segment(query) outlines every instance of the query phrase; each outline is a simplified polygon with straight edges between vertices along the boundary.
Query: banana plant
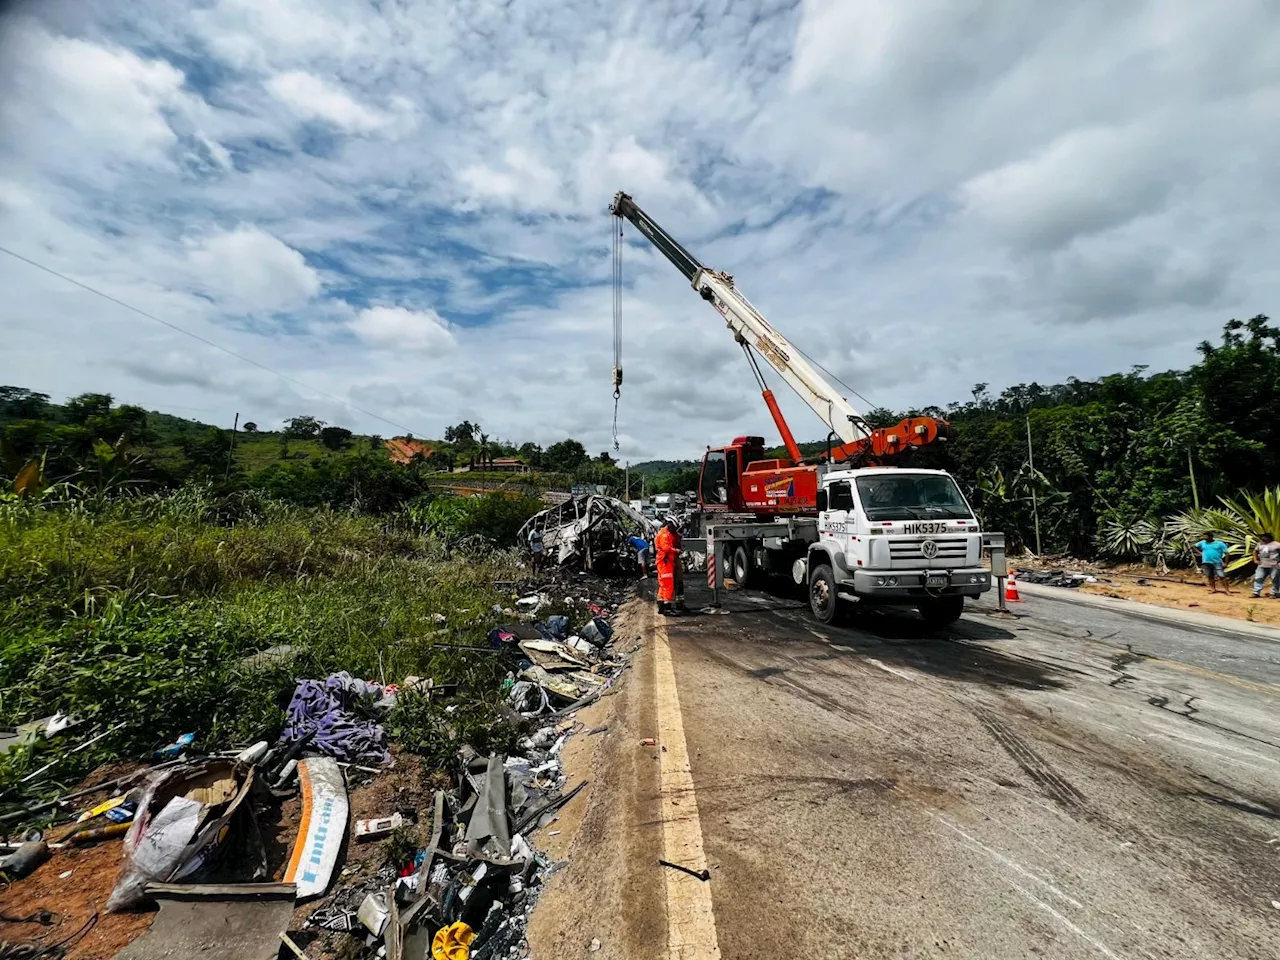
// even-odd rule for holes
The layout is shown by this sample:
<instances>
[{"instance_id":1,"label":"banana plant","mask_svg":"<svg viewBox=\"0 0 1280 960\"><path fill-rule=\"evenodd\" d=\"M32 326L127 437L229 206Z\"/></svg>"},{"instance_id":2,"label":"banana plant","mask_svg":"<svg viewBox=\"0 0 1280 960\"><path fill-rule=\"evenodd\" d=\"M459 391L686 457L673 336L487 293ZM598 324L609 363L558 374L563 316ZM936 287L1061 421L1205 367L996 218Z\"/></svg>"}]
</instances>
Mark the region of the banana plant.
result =
<instances>
[{"instance_id":1,"label":"banana plant","mask_svg":"<svg viewBox=\"0 0 1280 960\"><path fill-rule=\"evenodd\" d=\"M45 476L45 458L41 457L39 461L32 461L26 464L18 473L13 482L13 494L20 499L34 499L39 497L47 487Z\"/></svg>"}]
</instances>

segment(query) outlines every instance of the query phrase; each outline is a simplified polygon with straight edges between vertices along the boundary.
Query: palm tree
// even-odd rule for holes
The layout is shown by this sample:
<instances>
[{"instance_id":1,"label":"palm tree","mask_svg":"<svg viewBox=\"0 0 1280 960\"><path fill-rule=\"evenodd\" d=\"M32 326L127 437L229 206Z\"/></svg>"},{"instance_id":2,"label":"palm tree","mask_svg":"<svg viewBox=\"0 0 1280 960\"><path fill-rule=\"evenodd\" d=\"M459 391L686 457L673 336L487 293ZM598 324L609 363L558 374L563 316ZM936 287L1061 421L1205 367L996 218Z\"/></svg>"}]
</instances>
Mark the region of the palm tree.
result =
<instances>
[{"instance_id":1,"label":"palm tree","mask_svg":"<svg viewBox=\"0 0 1280 960\"><path fill-rule=\"evenodd\" d=\"M489 442L489 435L483 432L479 432L478 437L478 457L481 469L483 470L488 462L491 466L491 460Z\"/></svg>"}]
</instances>

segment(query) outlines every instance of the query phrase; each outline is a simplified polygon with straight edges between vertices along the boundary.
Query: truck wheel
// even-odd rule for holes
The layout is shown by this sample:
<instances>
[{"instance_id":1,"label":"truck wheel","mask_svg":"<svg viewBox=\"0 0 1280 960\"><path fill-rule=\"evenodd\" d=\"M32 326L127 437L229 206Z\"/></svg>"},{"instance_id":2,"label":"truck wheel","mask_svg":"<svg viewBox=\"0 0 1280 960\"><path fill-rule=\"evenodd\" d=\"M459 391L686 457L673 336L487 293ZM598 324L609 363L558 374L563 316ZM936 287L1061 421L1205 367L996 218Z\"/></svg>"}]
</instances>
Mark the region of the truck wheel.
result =
<instances>
[{"instance_id":1,"label":"truck wheel","mask_svg":"<svg viewBox=\"0 0 1280 960\"><path fill-rule=\"evenodd\" d=\"M813 568L809 583L809 596L810 606L814 617L822 623L829 624L835 621L838 611L837 585L830 565L821 564Z\"/></svg>"},{"instance_id":2,"label":"truck wheel","mask_svg":"<svg viewBox=\"0 0 1280 960\"><path fill-rule=\"evenodd\" d=\"M930 598L919 601L917 607L924 620L932 627L943 627L954 623L962 615L964 604L964 596L948 596L937 598Z\"/></svg>"},{"instance_id":3,"label":"truck wheel","mask_svg":"<svg viewBox=\"0 0 1280 960\"><path fill-rule=\"evenodd\" d=\"M733 551L730 570L730 575L735 581L740 589L744 589L748 587L753 579L752 575L753 571L750 556L745 546L740 545Z\"/></svg>"}]
</instances>

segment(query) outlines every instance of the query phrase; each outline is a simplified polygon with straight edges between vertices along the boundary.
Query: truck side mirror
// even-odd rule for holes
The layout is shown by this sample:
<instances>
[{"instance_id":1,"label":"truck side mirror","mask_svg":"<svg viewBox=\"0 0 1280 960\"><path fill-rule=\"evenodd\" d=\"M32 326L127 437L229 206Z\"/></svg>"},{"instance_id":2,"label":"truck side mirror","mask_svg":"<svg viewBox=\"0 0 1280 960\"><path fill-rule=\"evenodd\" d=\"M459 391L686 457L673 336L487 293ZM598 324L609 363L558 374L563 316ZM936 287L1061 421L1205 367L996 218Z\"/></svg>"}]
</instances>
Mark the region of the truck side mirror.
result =
<instances>
[{"instance_id":1,"label":"truck side mirror","mask_svg":"<svg viewBox=\"0 0 1280 960\"><path fill-rule=\"evenodd\" d=\"M828 494L826 489L821 489L817 491L816 498L818 511L821 512L828 510Z\"/></svg>"}]
</instances>

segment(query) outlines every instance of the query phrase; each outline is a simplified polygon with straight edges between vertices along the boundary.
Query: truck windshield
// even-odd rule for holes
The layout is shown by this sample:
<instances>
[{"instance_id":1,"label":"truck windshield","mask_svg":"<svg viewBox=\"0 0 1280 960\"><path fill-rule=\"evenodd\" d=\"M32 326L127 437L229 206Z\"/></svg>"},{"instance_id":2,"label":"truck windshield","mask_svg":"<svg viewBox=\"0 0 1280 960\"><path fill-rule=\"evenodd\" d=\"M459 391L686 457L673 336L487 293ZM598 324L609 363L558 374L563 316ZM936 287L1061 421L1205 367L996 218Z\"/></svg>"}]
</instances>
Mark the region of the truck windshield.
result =
<instances>
[{"instance_id":1,"label":"truck windshield","mask_svg":"<svg viewBox=\"0 0 1280 960\"><path fill-rule=\"evenodd\" d=\"M970 518L971 512L952 477L943 475L902 473L898 474L861 477L856 482L863 507L869 520L936 519Z\"/></svg>"}]
</instances>

